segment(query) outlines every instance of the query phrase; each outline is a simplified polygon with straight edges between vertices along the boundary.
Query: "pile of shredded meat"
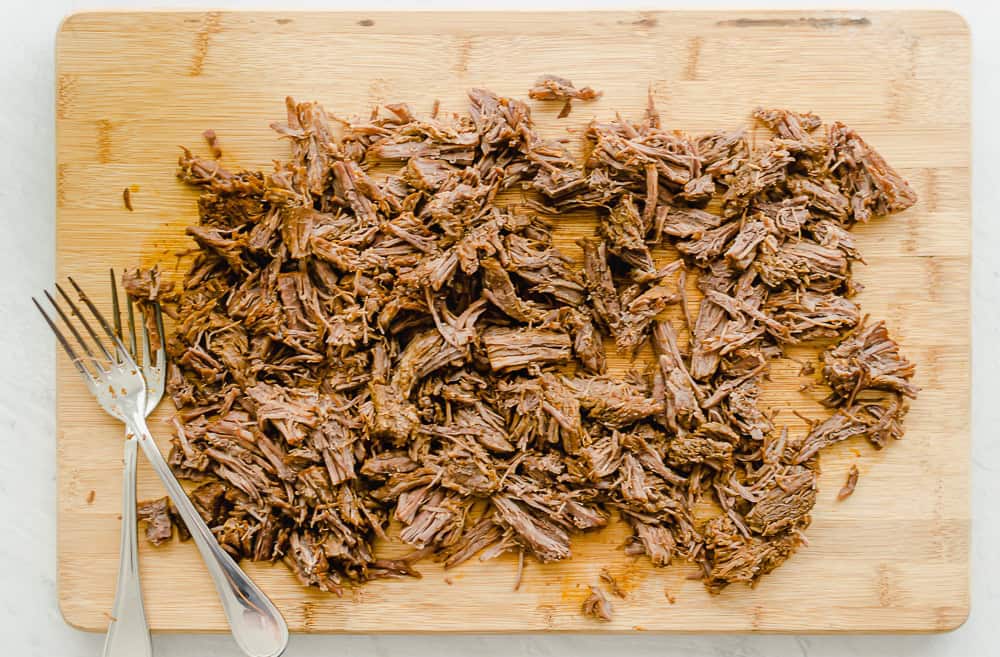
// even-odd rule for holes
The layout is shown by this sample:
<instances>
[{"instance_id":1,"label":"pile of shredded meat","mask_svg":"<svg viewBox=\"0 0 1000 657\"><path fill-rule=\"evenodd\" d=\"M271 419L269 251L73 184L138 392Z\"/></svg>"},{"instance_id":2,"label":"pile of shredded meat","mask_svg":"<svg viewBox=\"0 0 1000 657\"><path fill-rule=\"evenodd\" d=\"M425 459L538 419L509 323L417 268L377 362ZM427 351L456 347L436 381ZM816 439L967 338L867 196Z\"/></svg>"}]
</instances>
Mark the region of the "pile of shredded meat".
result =
<instances>
[{"instance_id":1,"label":"pile of shredded meat","mask_svg":"<svg viewBox=\"0 0 1000 657\"><path fill-rule=\"evenodd\" d=\"M787 559L802 542L817 495L818 454L824 447L859 436L879 447L901 436L914 370L881 323L865 321L855 301L851 266L860 259L851 230L855 223L906 209L916 201L913 190L857 133L842 124L784 110L757 110L753 116L774 134L753 144L744 129L691 136L663 128L652 102L644 118L592 122L585 131L583 161L562 142L538 136L527 103L474 88L467 115L421 118L406 104L386 105L365 121L334 121L318 104L287 101L287 123L272 126L291 145L291 158L268 172L227 169L213 137L210 159L183 150L179 177L200 189L200 223L187 229L198 248L191 267L175 292L152 271L128 272L126 286L134 297L162 300L171 316L169 393L177 409L170 463L179 476L197 483L192 499L224 548L238 559L283 560L304 584L335 592L374 578L417 575L412 563L434 557L448 567L517 550L545 563L571 557L573 535L602 528L616 514L633 529L626 553L647 556L656 567L687 559L700 565L712 593L736 581L752 585ZM789 344L815 343L834 413L801 436L776 426L758 398L772 362ZM552 241L560 213L583 208L595 213L599 229L579 242L580 253L563 253ZM535 98L584 98L598 95L549 76L531 90ZM633 358L648 342L654 353L622 377L607 374L606 348ZM411 557L379 559L372 544L386 537L392 520L399 540L413 546ZM170 538L170 505L144 505L154 541ZM652 249L669 244L680 255L665 263ZM515 189L525 201L508 207L497 200ZM700 295L689 299L684 282L694 275ZM592 613L605 617L610 606L595 597Z\"/></svg>"}]
</instances>

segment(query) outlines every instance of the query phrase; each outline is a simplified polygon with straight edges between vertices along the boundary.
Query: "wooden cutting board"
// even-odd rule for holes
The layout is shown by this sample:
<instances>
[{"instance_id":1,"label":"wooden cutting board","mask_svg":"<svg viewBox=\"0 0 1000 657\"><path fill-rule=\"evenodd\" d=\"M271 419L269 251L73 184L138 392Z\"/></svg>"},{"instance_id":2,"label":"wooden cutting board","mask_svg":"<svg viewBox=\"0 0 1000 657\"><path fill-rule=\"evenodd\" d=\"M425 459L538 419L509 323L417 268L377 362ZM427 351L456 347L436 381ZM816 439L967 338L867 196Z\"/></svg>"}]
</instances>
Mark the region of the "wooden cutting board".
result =
<instances>
[{"instance_id":1,"label":"wooden cutting board","mask_svg":"<svg viewBox=\"0 0 1000 657\"><path fill-rule=\"evenodd\" d=\"M314 632L733 631L826 632L942 631L957 627L968 616L969 600L970 127L969 31L958 15L943 12L833 13L636 12L632 13L90 13L71 16L60 28L57 50L57 258L59 278L71 273L98 297L107 284L107 268L159 261L173 274L178 251L189 246L182 228L196 221L195 195L173 177L180 143L205 150L199 134L208 127L217 130L227 164L266 169L288 149L267 127L284 116L284 96L319 100L335 115L366 115L376 103L404 100L427 112L435 98L448 110L464 110L464 90L477 85L522 98L539 73L556 73L606 92L599 102L577 105L568 119L556 120L559 104L532 103L541 132L555 136L581 127L593 116L639 115L651 87L666 126L695 132L744 125L756 105L811 111L854 127L912 182L921 200L912 210L856 229L868 265L857 271L862 308L887 323L917 367L921 394L908 417L906 439L880 452L854 441L823 452L820 496L808 534L810 544L754 590L732 586L719 596L708 596L688 564L654 570L645 559L625 558L620 548L628 533L621 525L575 541L573 559L543 567L529 560L520 591L513 592L516 558L470 563L446 574L435 564L422 564L423 580L376 582L342 599L300 587L283 566L249 565L248 570L280 607L293 630ZM113 597L118 547L121 428L92 402L64 357L58 363L58 574L60 607L68 623L92 631L105 629ZM140 549L148 618L156 631L223 631L226 622L192 543ZM798 364L777 365L767 398L795 432L804 427L788 408L819 418L818 391L801 395ZM583 618L579 606L606 565L628 593L609 624ZM576 255L573 237L593 231L592 221L576 216L559 225L559 242ZM862 471L856 494L842 503L834 500L851 463ZM140 471L140 499L164 494L144 462ZM166 402L150 426L166 446ZM122 191L129 186L134 212L123 208Z\"/></svg>"}]
</instances>

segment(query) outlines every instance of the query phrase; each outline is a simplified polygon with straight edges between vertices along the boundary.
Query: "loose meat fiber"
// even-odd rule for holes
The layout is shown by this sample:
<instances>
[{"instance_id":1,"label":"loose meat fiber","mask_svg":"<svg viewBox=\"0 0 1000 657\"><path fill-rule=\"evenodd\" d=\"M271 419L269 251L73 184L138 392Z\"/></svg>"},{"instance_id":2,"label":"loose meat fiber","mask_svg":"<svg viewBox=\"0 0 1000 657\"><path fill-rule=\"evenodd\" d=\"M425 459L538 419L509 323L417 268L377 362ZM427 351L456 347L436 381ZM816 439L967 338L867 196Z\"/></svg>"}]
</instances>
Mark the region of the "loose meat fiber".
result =
<instances>
[{"instance_id":1,"label":"loose meat fiber","mask_svg":"<svg viewBox=\"0 0 1000 657\"><path fill-rule=\"evenodd\" d=\"M366 121L334 124L319 105L287 101L287 121L273 128L290 143L292 157L269 172L227 170L211 133L212 158L182 152L179 177L201 189L199 224L188 229L199 250L176 293L153 272L129 272L125 286L135 298L164 301L171 316L169 392L178 410L170 464L180 476L199 483L192 500L225 549L237 558L284 561L302 583L333 592L374 578L415 576L414 560L433 554L450 568L478 555L484 560L509 551L525 552L543 562L568 558L574 533L603 528L616 513L633 529L625 552L646 555L659 567L683 558L699 562L711 592L734 582L754 584L798 548L816 498L819 450L856 435L881 446L900 436L914 369L880 323L861 325L850 268L860 257L849 229L874 215L906 209L916 198L904 180L852 130L838 123L825 130L818 117L775 109L755 113L777 136L753 147L742 130L690 136L662 128L652 103L642 121L593 122L585 132L587 159L578 164L564 147L535 133L527 104L479 89L469 92L470 115L421 118L405 104L388 105ZM822 358L835 413L804 436L789 436L757 402L770 362L789 344L817 338L841 338ZM538 216L589 207L600 220L595 235L581 240L583 269L552 242L553 221ZM632 356L651 338L656 363L622 378L606 375L605 340ZM684 279L697 275L701 306L685 321L688 340L661 312L679 302L688 311ZM547 76L531 91L532 98L589 99L599 94ZM387 537L392 519L415 555L403 560L379 559L373 542ZM151 541L171 537L169 506L158 501L142 508ZM500 207L497 194L516 186L533 195L525 207ZM608 619L611 605L596 588L584 606L588 614ZM683 259L658 263L653 246L673 243ZM706 521L702 501L713 501L717 515Z\"/></svg>"}]
</instances>

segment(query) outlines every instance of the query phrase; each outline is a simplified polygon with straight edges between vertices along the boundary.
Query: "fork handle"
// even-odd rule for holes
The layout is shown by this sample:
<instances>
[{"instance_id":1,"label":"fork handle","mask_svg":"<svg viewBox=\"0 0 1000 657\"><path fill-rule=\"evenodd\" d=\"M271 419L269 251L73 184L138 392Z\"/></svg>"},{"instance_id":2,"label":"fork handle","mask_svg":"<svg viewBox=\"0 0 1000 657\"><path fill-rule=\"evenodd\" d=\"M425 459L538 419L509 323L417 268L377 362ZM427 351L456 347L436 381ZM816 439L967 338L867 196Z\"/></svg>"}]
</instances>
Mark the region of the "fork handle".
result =
<instances>
[{"instance_id":1,"label":"fork handle","mask_svg":"<svg viewBox=\"0 0 1000 657\"><path fill-rule=\"evenodd\" d=\"M136 534L137 530L136 491L137 440L129 438L124 442L122 497L122 515L119 568L115 598L112 610L112 619L109 624L103 651L103 657L150 657L152 653L151 641L144 609L139 576Z\"/></svg>"},{"instance_id":2,"label":"fork handle","mask_svg":"<svg viewBox=\"0 0 1000 657\"><path fill-rule=\"evenodd\" d=\"M137 416L126 418L126 425L135 436L151 464L165 486L171 499L189 529L216 587L234 639L245 654L251 657L277 657L283 653L288 641L287 625L277 608L236 563L230 555L222 549L160 453L149 431L144 418Z\"/></svg>"}]
</instances>

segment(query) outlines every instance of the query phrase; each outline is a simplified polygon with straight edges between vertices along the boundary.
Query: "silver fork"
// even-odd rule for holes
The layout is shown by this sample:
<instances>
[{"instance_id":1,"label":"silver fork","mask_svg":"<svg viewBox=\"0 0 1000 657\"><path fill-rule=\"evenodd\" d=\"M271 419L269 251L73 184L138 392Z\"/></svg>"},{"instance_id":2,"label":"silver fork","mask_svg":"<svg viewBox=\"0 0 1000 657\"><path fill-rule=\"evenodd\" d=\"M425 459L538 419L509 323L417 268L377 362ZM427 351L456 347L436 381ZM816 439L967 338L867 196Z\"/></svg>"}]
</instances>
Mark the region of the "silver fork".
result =
<instances>
[{"instance_id":1,"label":"silver fork","mask_svg":"<svg viewBox=\"0 0 1000 657\"><path fill-rule=\"evenodd\" d=\"M144 322L140 322L139 333L141 342L142 370L100 312L73 279L69 278L70 283L97 324L97 329L60 286L56 285L58 294L69 309L68 314L47 290L46 296L84 356L78 355L74 346L36 299L32 299L76 368L85 384L106 412L123 422L145 454L165 486L172 501L193 537L217 589L234 638L244 653L252 657L277 657L283 653L288 641L287 625L277 608L220 546L161 455L146 425L147 388L143 373L150 365L151 346ZM89 339L80 332L71 318L75 319Z\"/></svg>"},{"instance_id":2,"label":"silver fork","mask_svg":"<svg viewBox=\"0 0 1000 657\"><path fill-rule=\"evenodd\" d=\"M103 651L103 657L151 657L152 647L142 597L138 565L136 491L137 437L127 429L123 452L122 513L119 565L116 593ZM146 387L144 416L148 417L162 399L165 386L166 358L165 341L161 309L158 303L152 304L154 319L159 340L153 362L147 357L143 358L137 351L137 345L134 308L131 299L126 295L129 353L134 361L141 364ZM115 335L121 340L124 335L115 272L110 270ZM146 317L140 316L140 322L144 328Z\"/></svg>"}]
</instances>

